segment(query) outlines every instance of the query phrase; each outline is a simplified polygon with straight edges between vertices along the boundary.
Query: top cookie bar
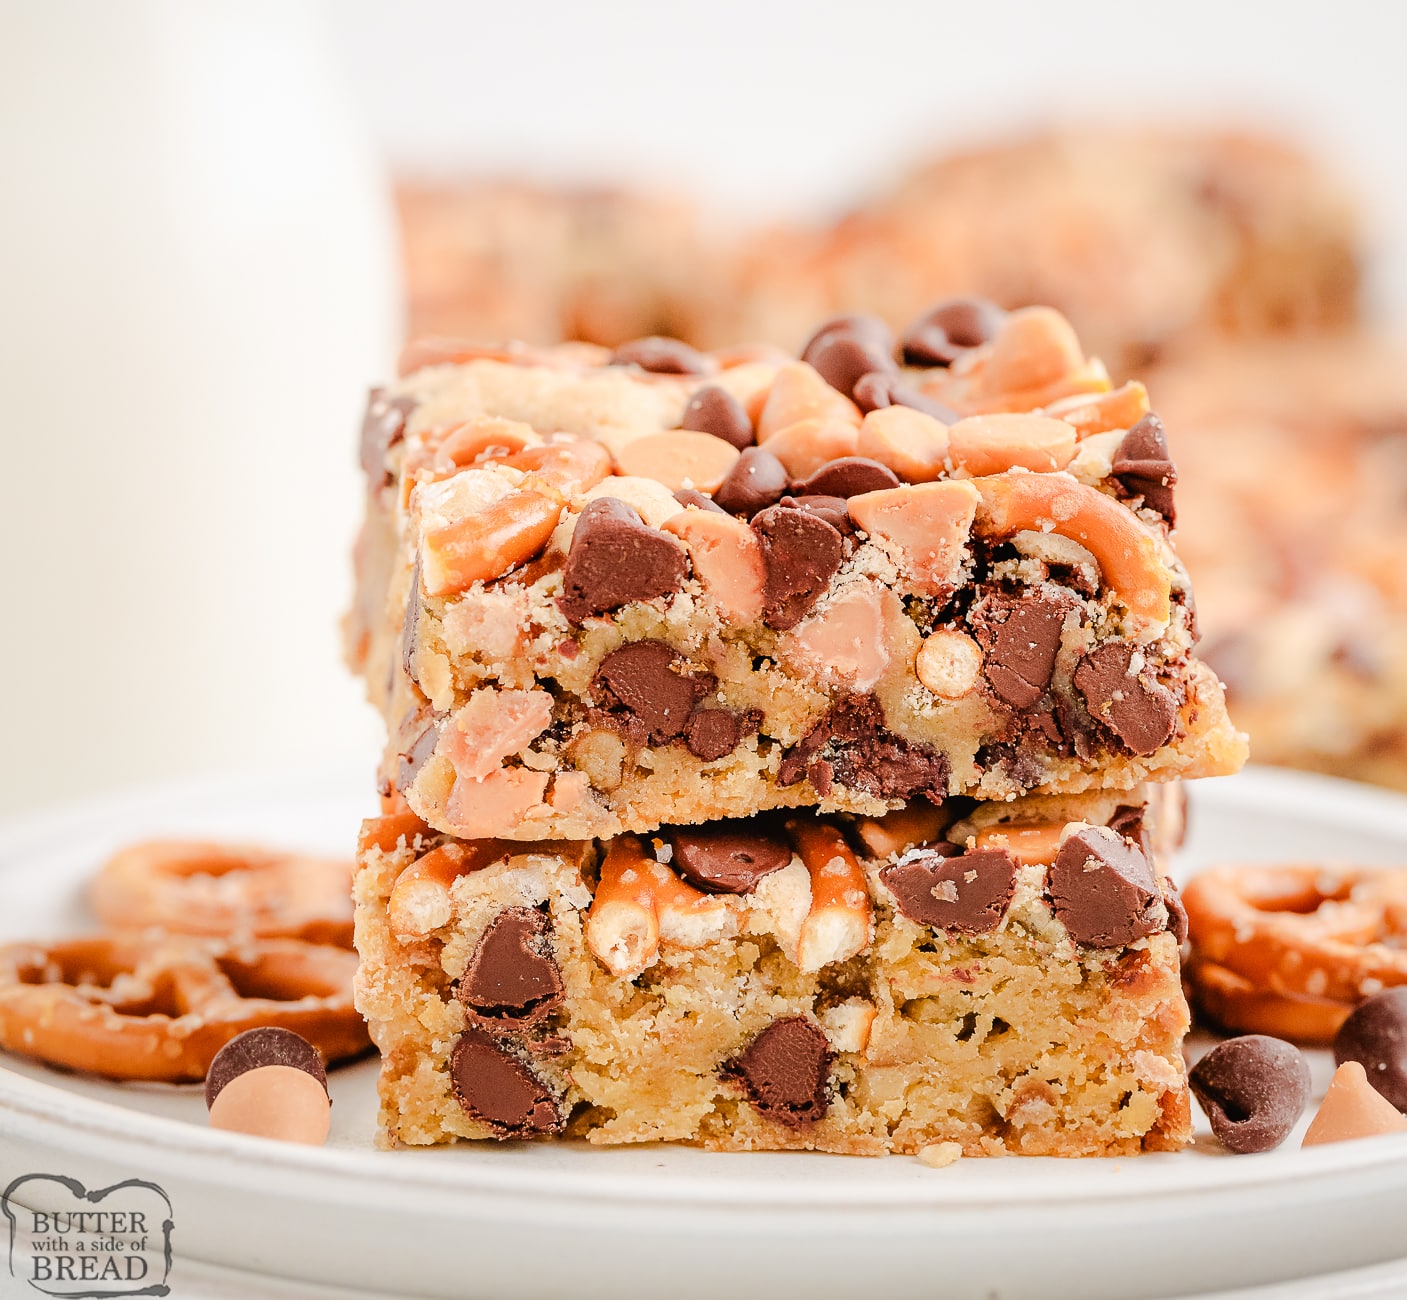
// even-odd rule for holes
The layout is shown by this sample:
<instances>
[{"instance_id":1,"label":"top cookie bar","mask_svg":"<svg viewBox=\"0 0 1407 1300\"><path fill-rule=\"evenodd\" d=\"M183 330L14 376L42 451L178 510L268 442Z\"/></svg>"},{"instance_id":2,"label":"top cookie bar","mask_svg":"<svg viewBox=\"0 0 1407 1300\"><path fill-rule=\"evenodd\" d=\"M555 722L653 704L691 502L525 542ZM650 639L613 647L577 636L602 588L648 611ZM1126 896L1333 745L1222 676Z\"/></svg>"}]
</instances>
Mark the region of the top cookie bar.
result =
<instances>
[{"instance_id":1,"label":"top cookie bar","mask_svg":"<svg viewBox=\"0 0 1407 1300\"><path fill-rule=\"evenodd\" d=\"M371 485L351 649L392 729L383 781L434 827L465 838L589 838L801 805L876 815L916 796L1000 799L1231 772L1244 760L1244 739L1228 723L1217 678L1190 654L1197 635L1186 576L1169 543L1175 470L1141 384L1114 389L1056 311L945 303L895 341L874 317L828 321L796 361L759 348L704 355L672 340L641 340L616 350L411 346L398 385L373 395L362 446Z\"/></svg>"}]
</instances>

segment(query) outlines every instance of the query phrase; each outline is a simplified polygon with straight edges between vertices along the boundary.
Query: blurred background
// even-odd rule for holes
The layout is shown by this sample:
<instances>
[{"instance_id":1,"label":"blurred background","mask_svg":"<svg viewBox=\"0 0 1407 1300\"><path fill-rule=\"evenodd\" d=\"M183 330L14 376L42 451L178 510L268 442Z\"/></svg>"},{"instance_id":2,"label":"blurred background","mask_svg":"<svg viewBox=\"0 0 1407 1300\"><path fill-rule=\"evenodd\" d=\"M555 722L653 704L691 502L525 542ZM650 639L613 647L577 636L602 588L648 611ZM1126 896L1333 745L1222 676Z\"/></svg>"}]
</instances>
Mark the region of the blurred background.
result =
<instances>
[{"instance_id":1,"label":"blurred background","mask_svg":"<svg viewBox=\"0 0 1407 1300\"><path fill-rule=\"evenodd\" d=\"M1407 95L1400 74L1407 8L1369 3L1140 7L1110 2L826 5L812 2L494 6L435 0L126 0L0 0L0 383L8 471L0 480L0 575L4 596L1 811L15 813L121 786L219 771L365 760L369 788L379 729L340 658L360 491L353 447L367 387L389 374L405 332L617 342L647 332L677 332L704 346L761 337L795 348L819 316L841 309L878 310L899 324L944 294L979 292L1011 306L1046 300L1064 309L1118 375L1146 378L1180 465L1181 546L1197 582L1205 651L1224 675L1257 758L1407 786L1407 349L1398 345L1407 299Z\"/></svg>"}]
</instances>

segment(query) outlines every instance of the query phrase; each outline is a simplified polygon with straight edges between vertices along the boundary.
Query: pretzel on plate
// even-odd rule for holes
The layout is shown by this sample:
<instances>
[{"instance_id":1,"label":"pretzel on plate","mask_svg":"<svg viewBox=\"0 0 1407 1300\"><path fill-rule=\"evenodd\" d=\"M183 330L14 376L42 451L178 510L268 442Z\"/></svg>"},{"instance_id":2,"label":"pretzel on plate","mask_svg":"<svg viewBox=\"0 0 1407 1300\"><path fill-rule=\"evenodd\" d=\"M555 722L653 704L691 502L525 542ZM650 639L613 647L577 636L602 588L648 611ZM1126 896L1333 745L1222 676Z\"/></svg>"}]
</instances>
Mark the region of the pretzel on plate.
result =
<instances>
[{"instance_id":1,"label":"pretzel on plate","mask_svg":"<svg viewBox=\"0 0 1407 1300\"><path fill-rule=\"evenodd\" d=\"M1264 1034L1306 1044L1330 1045L1343 1022L1354 1008L1354 1004L1310 997L1295 997L1260 989L1233 971L1212 962L1194 960L1187 969L1186 976L1192 991L1192 998L1201 1014L1220 1028L1237 1033Z\"/></svg>"},{"instance_id":2,"label":"pretzel on plate","mask_svg":"<svg viewBox=\"0 0 1407 1300\"><path fill-rule=\"evenodd\" d=\"M153 926L176 932L226 937L293 938L352 947L351 863L344 860L196 840L155 840L135 844L116 853L91 883L90 900L101 921L109 927L126 929Z\"/></svg>"},{"instance_id":3,"label":"pretzel on plate","mask_svg":"<svg viewBox=\"0 0 1407 1300\"><path fill-rule=\"evenodd\" d=\"M117 1079L177 1082L201 1080L220 1047L245 1030L269 1025L290 1029L312 1042L329 1062L356 1055L370 1046L366 1025L352 1003L352 983L357 965L356 953L337 947L284 939L232 942L157 932L111 932L44 945L23 943L0 947L0 1047L58 1066Z\"/></svg>"}]
</instances>

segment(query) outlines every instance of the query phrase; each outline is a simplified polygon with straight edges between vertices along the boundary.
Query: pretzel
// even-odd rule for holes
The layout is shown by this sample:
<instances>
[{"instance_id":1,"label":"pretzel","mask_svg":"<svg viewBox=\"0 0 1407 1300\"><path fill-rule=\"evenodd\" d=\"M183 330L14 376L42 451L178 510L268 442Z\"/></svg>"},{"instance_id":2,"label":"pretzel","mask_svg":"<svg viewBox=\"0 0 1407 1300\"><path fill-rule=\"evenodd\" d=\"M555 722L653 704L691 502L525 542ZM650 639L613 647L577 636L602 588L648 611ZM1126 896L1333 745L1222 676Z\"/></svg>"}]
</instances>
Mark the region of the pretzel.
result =
<instances>
[{"instance_id":1,"label":"pretzel","mask_svg":"<svg viewBox=\"0 0 1407 1300\"><path fill-rule=\"evenodd\" d=\"M352 947L351 863L341 860L200 841L146 841L124 849L109 860L91 884L90 900L102 924L119 929L159 928L180 933L261 938L293 938Z\"/></svg>"},{"instance_id":2,"label":"pretzel","mask_svg":"<svg viewBox=\"0 0 1407 1300\"><path fill-rule=\"evenodd\" d=\"M256 1027L278 1026L297 1032L314 1044L329 1063L358 1054L370 1045L365 1023L352 1004L352 983L357 967L357 955L340 948L291 940L253 940L237 943L150 931L115 931L46 945L23 943L0 947L0 1047L59 1066L115 1079L175 1082L202 1080L219 1048L239 1034Z\"/></svg>"},{"instance_id":3,"label":"pretzel","mask_svg":"<svg viewBox=\"0 0 1407 1300\"><path fill-rule=\"evenodd\" d=\"M1201 1014L1221 1028L1239 1033L1259 1033L1307 1044L1331 1045L1343 1022L1354 1008L1354 1004L1318 998L1299 998L1260 989L1233 971L1209 961L1193 961L1186 971L1192 1000Z\"/></svg>"},{"instance_id":4,"label":"pretzel","mask_svg":"<svg viewBox=\"0 0 1407 1300\"><path fill-rule=\"evenodd\" d=\"M810 876L811 903L800 930L796 963L802 971L813 972L833 962L846 960L867 948L875 933L873 915L864 872L838 829L820 822L794 821L787 825L797 853Z\"/></svg>"},{"instance_id":5,"label":"pretzel","mask_svg":"<svg viewBox=\"0 0 1407 1300\"><path fill-rule=\"evenodd\" d=\"M1407 938L1407 870L1293 864L1223 866L1196 875L1182 894L1195 954L1240 976L1258 991L1353 1005L1385 987L1407 983L1407 949L1393 945Z\"/></svg>"}]
</instances>

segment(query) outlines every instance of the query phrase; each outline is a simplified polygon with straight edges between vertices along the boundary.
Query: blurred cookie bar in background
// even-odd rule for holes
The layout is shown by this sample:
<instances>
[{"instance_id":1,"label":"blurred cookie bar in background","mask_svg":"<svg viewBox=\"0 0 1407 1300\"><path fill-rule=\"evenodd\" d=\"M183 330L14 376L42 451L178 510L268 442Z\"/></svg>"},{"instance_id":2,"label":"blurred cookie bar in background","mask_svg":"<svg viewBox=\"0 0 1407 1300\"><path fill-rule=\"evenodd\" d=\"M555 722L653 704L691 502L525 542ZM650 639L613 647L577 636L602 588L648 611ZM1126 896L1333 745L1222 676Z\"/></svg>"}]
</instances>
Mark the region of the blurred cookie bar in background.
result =
<instances>
[{"instance_id":1,"label":"blurred cookie bar in background","mask_svg":"<svg viewBox=\"0 0 1407 1300\"><path fill-rule=\"evenodd\" d=\"M976 294L1010 308L1045 302L1062 310L1093 350L1116 371L1144 368L1167 344L1195 332L1276 333L1343 326L1355 317L1359 279L1359 235L1353 202L1339 180L1310 157L1275 139L1241 133L1088 128L1017 137L934 159L834 224L767 229L752 236L685 309L684 333L703 347L743 337L797 345L817 317L844 309L874 311L898 326L942 295Z\"/></svg>"}]
</instances>

